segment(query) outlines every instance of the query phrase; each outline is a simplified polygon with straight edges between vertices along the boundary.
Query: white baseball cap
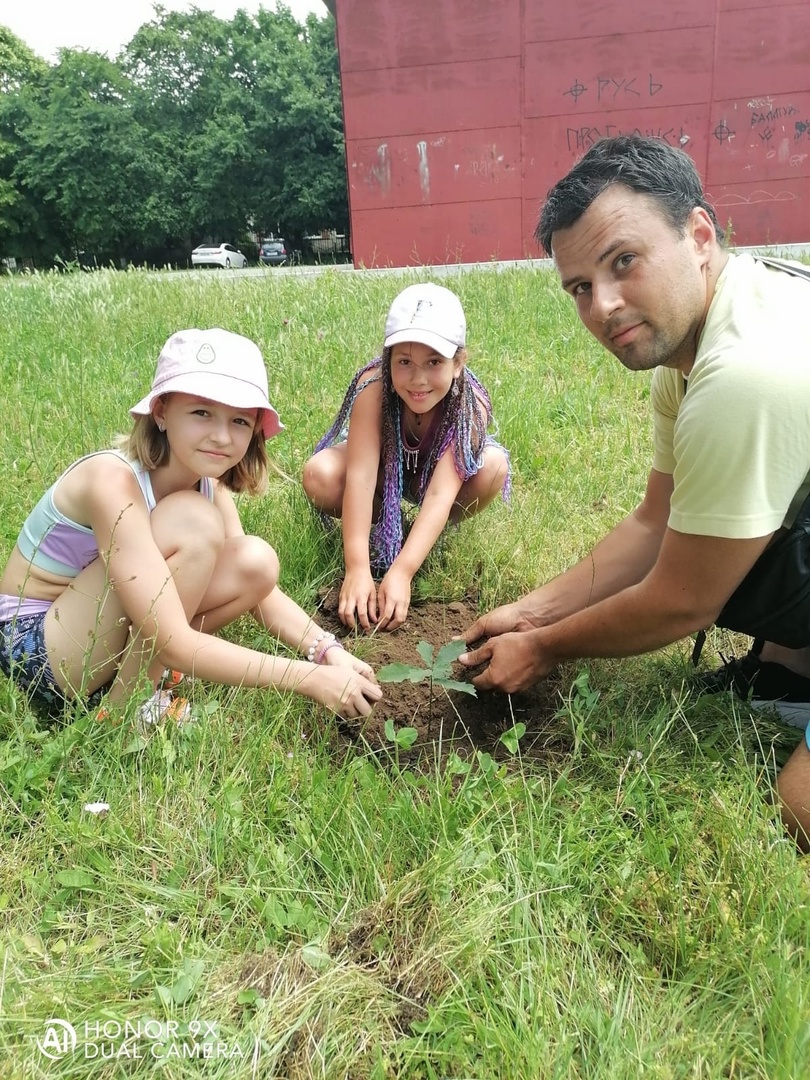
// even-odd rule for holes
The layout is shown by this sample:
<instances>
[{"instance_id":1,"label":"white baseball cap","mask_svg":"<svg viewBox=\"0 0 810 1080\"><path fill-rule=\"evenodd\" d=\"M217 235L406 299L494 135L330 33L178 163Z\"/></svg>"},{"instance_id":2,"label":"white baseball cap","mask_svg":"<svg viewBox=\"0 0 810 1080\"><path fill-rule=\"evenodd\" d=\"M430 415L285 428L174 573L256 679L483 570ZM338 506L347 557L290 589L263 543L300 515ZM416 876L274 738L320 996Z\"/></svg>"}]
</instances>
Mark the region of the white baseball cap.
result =
<instances>
[{"instance_id":1,"label":"white baseball cap","mask_svg":"<svg viewBox=\"0 0 810 1080\"><path fill-rule=\"evenodd\" d=\"M260 349L252 340L220 328L202 330L193 328L175 333L167 341L161 351L150 393L129 410L133 416L150 414L154 400L164 394L174 392L186 393L239 409L257 408L263 410L262 429L266 440L283 430L278 414L268 400L268 383L265 365Z\"/></svg>"},{"instance_id":2,"label":"white baseball cap","mask_svg":"<svg viewBox=\"0 0 810 1080\"><path fill-rule=\"evenodd\" d=\"M422 283L409 286L396 297L391 306L386 320L384 346L389 347L399 343L416 342L424 344L449 359L455 356L457 349L465 345L466 333L466 322L462 306L458 297L448 289L432 283Z\"/></svg>"}]
</instances>

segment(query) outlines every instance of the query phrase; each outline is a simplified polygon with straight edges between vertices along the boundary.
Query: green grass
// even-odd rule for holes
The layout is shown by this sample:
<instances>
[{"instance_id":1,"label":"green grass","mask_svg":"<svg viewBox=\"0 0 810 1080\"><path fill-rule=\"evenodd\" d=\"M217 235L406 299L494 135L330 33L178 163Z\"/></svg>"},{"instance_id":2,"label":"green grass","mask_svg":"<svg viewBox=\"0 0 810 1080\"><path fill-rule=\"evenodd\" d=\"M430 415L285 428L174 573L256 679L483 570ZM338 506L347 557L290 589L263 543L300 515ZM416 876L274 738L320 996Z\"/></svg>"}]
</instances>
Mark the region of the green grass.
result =
<instances>
[{"instance_id":1,"label":"green grass","mask_svg":"<svg viewBox=\"0 0 810 1080\"><path fill-rule=\"evenodd\" d=\"M126 724L102 728L80 708L50 727L0 678L0 1077L48 1077L387 1078L796 1080L810 1074L809 870L782 835L769 794L773 773L800 736L725 699L696 701L684 690L689 642L652 657L582 664L575 683L561 699L558 723L569 734L570 754L497 765L487 757L416 772L344 742L332 719L303 699L195 685L195 725L136 738ZM0 281L0 471L0 555L7 556L29 506L63 466L128 426L127 408L143 394L163 340L181 327L221 325L255 338L267 357L272 398L287 428L269 447L279 470L294 479L341 398L350 374L376 352L386 308L403 279L334 271L312 280L101 273ZM454 534L417 580L417 594L453 600L476 590L482 609L514 597L564 568L638 502L650 458L649 377L628 375L586 335L550 272L524 269L454 277L468 316L471 364L492 392L501 440L513 451L513 508L496 505ZM308 608L340 568L340 553L310 512L298 485L274 473L267 498L242 502L244 523L278 548L285 589ZM77 1051L50 1061L36 1046L54 1016L79 1030ZM225 1049L207 1060L180 1056L210 1024ZM261 646L271 644L246 620L228 633ZM85 802L108 801L106 818L82 812ZM709 644L729 650L735 641L716 632Z\"/></svg>"}]
</instances>

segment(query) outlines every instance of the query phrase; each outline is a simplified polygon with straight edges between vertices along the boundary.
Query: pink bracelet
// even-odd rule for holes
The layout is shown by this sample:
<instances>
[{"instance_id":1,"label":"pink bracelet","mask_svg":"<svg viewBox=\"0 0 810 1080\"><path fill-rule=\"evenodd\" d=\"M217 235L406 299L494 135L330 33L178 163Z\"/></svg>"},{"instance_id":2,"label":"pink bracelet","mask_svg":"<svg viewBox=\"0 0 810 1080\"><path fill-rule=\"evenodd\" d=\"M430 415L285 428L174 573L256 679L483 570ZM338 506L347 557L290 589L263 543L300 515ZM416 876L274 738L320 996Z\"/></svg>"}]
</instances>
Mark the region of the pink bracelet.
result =
<instances>
[{"instance_id":1,"label":"pink bracelet","mask_svg":"<svg viewBox=\"0 0 810 1080\"><path fill-rule=\"evenodd\" d=\"M326 653L332 648L344 649L343 643L336 639L326 641L317 651L314 662L319 665L323 663L326 657Z\"/></svg>"}]
</instances>

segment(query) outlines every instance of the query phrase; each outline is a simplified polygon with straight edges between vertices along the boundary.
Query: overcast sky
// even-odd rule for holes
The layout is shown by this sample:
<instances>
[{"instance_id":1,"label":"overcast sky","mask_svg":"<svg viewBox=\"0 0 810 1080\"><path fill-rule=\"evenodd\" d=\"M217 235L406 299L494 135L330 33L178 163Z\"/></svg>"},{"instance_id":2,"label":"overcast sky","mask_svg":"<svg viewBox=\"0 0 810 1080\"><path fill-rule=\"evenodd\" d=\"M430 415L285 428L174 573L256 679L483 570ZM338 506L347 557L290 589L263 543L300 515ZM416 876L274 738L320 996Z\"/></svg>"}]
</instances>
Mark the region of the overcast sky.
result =
<instances>
[{"instance_id":1,"label":"overcast sky","mask_svg":"<svg viewBox=\"0 0 810 1080\"><path fill-rule=\"evenodd\" d=\"M0 23L8 27L36 53L48 61L54 61L57 48L78 46L115 56L123 45L129 42L139 27L154 18L152 0L0 0ZM230 19L239 8L254 12L261 7L276 9L273 0L198 0L162 0L162 6L169 10L187 10L194 6L202 10L211 11L220 18ZM321 17L329 15L322 0L285 0L295 18L302 22L311 10Z\"/></svg>"}]
</instances>

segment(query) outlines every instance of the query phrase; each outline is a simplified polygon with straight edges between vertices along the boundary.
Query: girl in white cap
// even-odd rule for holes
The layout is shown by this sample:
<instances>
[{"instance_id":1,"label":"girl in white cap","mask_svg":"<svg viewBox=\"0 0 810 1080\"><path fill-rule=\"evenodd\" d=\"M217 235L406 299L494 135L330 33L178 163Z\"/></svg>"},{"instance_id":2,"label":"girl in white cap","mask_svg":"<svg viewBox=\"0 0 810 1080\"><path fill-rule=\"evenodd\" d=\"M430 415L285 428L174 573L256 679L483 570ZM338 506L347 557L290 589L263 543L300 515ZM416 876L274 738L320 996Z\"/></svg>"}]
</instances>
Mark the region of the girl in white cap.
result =
<instances>
[{"instance_id":1,"label":"girl in white cap","mask_svg":"<svg viewBox=\"0 0 810 1080\"><path fill-rule=\"evenodd\" d=\"M431 283L410 285L395 298L386 320L383 353L354 375L334 424L318 444L304 470L303 481L308 498L326 515L342 518L345 570L339 603L339 615L345 625L394 629L404 622L409 608L413 578L448 522L457 522L480 511L500 493L508 499L510 474L508 453L486 432L493 415L488 393L466 365L466 322L460 299L448 289ZM420 507L407 538L403 540L401 501L403 497ZM383 575L377 588L374 572Z\"/></svg>"},{"instance_id":2,"label":"girl in white cap","mask_svg":"<svg viewBox=\"0 0 810 1080\"><path fill-rule=\"evenodd\" d=\"M296 690L349 719L367 715L381 695L370 667L351 655L278 588L279 563L267 542L243 532L232 492L256 493L264 487L267 469L265 442L282 429L278 415L268 400L266 368L259 348L248 339L221 329L192 329L173 334L162 349L151 391L131 409L135 425L116 450L101 451L79 459L60 476L27 518L0 580L0 668L29 693L50 706L106 692L108 702L122 704L148 677L154 693L139 713L146 724L180 709L159 684L166 669L227 685ZM305 661L267 654L217 638L214 633L248 611L285 644L304 653Z\"/></svg>"}]
</instances>

